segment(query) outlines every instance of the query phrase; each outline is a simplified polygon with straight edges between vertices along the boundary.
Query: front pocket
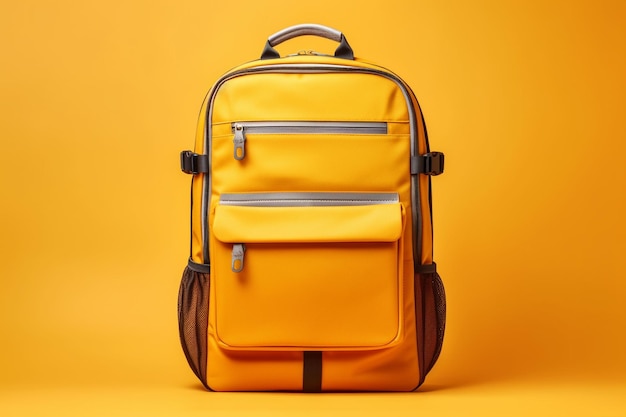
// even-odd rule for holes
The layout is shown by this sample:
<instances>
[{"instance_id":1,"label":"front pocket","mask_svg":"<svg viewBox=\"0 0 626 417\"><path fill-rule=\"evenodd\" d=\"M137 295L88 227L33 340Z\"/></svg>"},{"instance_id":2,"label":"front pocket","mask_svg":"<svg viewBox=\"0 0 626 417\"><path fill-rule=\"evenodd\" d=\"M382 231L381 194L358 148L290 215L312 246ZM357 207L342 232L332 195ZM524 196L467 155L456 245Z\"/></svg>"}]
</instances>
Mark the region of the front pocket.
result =
<instances>
[{"instance_id":1,"label":"front pocket","mask_svg":"<svg viewBox=\"0 0 626 417\"><path fill-rule=\"evenodd\" d=\"M391 346L401 338L402 307L401 262L402 249L403 209L396 193L252 193L248 194L223 194L215 210L212 232L215 238L213 257L215 300L215 333L221 346L228 349L293 350L365 350Z\"/></svg>"},{"instance_id":2,"label":"front pocket","mask_svg":"<svg viewBox=\"0 0 626 417\"><path fill-rule=\"evenodd\" d=\"M370 135L375 134L387 134L387 123L383 122L338 122L316 121L259 121L255 122L240 122L232 123L231 129L234 136L233 140L234 146L233 155L236 160L242 160L245 156L245 147L247 135L252 134L310 134L345 135L366 134Z\"/></svg>"}]
</instances>

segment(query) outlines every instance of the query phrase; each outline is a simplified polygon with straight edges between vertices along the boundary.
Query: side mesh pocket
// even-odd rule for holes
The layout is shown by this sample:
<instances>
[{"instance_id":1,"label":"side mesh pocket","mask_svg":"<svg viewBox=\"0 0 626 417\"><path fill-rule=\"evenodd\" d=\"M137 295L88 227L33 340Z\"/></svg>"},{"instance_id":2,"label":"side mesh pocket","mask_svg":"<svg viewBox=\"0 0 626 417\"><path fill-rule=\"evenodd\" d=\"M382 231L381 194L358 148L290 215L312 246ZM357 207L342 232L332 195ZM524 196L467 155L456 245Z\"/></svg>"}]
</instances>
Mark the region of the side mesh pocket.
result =
<instances>
[{"instance_id":1,"label":"side mesh pocket","mask_svg":"<svg viewBox=\"0 0 626 417\"><path fill-rule=\"evenodd\" d=\"M424 326L424 331L423 335L424 339L423 347L424 363L423 377L430 371L436 362L441 352L444 337L446 317L446 303L445 292L442 280L438 273L434 273L420 274L421 282L422 302Z\"/></svg>"},{"instance_id":2,"label":"side mesh pocket","mask_svg":"<svg viewBox=\"0 0 626 417\"><path fill-rule=\"evenodd\" d=\"M209 274L194 271L187 266L183 274L178 297L178 313L180 338L183 350L190 366L202 383L206 386L207 346L208 308L209 302L210 278Z\"/></svg>"}]
</instances>

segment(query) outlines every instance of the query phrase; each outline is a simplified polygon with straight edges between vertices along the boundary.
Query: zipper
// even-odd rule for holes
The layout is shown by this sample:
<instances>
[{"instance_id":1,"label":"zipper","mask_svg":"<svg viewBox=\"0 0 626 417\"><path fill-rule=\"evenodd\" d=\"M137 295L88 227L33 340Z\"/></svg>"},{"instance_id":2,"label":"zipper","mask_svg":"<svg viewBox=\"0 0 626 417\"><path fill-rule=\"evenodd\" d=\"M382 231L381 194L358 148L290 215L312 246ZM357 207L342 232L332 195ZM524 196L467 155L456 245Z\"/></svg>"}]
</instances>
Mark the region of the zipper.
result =
<instances>
[{"instance_id":1,"label":"zipper","mask_svg":"<svg viewBox=\"0 0 626 417\"><path fill-rule=\"evenodd\" d=\"M219 204L233 206L272 207L299 207L316 206L320 207L331 206L356 206L367 205L390 204L399 202L399 197L397 193L357 193L345 192L337 193L315 192L280 192L276 193L230 193L221 195Z\"/></svg>"},{"instance_id":2,"label":"zipper","mask_svg":"<svg viewBox=\"0 0 626 417\"><path fill-rule=\"evenodd\" d=\"M319 121L257 121L255 122L238 122L232 123L232 131L234 135L234 151L233 155L236 160L242 160L245 156L245 148L246 134L387 134L387 122L341 122Z\"/></svg>"},{"instance_id":3,"label":"zipper","mask_svg":"<svg viewBox=\"0 0 626 417\"><path fill-rule=\"evenodd\" d=\"M390 204L399 203L399 193L362 193L344 192L338 193L316 192L278 192L276 193L230 193L221 195L219 204L231 206L264 207L314 207L353 206ZM231 270L235 273L243 272L246 247L244 243L235 243L232 248L231 259Z\"/></svg>"},{"instance_id":4,"label":"zipper","mask_svg":"<svg viewBox=\"0 0 626 417\"><path fill-rule=\"evenodd\" d=\"M296 53L291 54L287 55L288 57L301 56L318 56L331 57L334 55L331 55L323 53L318 52L314 50L301 50Z\"/></svg>"},{"instance_id":5,"label":"zipper","mask_svg":"<svg viewBox=\"0 0 626 417\"><path fill-rule=\"evenodd\" d=\"M244 257L246 248L244 244L233 244L232 255L231 268L233 272L238 273L242 271L244 266Z\"/></svg>"}]
</instances>

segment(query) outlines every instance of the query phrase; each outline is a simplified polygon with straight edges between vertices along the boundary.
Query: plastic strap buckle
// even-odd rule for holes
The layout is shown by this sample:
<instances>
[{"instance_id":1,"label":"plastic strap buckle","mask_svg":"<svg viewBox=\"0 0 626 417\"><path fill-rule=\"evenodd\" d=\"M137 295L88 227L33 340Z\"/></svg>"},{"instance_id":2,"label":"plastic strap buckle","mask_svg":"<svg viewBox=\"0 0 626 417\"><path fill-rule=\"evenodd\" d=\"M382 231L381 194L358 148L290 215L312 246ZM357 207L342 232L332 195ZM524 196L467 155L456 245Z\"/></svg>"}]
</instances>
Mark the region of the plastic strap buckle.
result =
<instances>
[{"instance_id":1,"label":"plastic strap buckle","mask_svg":"<svg viewBox=\"0 0 626 417\"><path fill-rule=\"evenodd\" d=\"M208 173L208 156L195 153L191 151L187 150L181 152L180 156L181 160L181 169L184 173L189 174Z\"/></svg>"},{"instance_id":2,"label":"plastic strap buckle","mask_svg":"<svg viewBox=\"0 0 626 417\"><path fill-rule=\"evenodd\" d=\"M444 154L441 152L430 152L419 156L412 159L411 170L411 174L422 174L434 176L442 174L444 171Z\"/></svg>"}]
</instances>

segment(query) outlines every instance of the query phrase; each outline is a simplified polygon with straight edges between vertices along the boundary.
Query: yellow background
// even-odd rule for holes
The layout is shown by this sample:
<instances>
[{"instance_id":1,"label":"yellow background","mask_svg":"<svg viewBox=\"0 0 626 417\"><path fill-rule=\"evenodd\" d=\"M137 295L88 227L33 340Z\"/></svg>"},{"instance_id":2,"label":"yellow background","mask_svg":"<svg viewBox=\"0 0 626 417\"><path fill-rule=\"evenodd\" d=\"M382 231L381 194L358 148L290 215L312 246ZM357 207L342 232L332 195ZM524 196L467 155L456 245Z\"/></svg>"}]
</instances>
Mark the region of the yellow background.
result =
<instances>
[{"instance_id":1,"label":"yellow background","mask_svg":"<svg viewBox=\"0 0 626 417\"><path fill-rule=\"evenodd\" d=\"M626 2L618 0L330 1L109 1L4 1L0 10L0 174L2 202L0 206L0 416L221 415L513 415L626 416L626 255L626 126ZM177 287L188 254L189 177L179 172L178 151L192 147L198 110L206 90L227 69L259 56L268 34L303 21L321 23L343 30L358 56L381 64L400 74L416 91L427 121L433 149L446 151L447 173L434 179L435 255L449 295L448 327L442 356L420 392L407 394L220 394L203 392L188 367L178 343L176 312ZM306 38L278 47L284 54L303 49L335 50L331 41Z\"/></svg>"}]
</instances>

